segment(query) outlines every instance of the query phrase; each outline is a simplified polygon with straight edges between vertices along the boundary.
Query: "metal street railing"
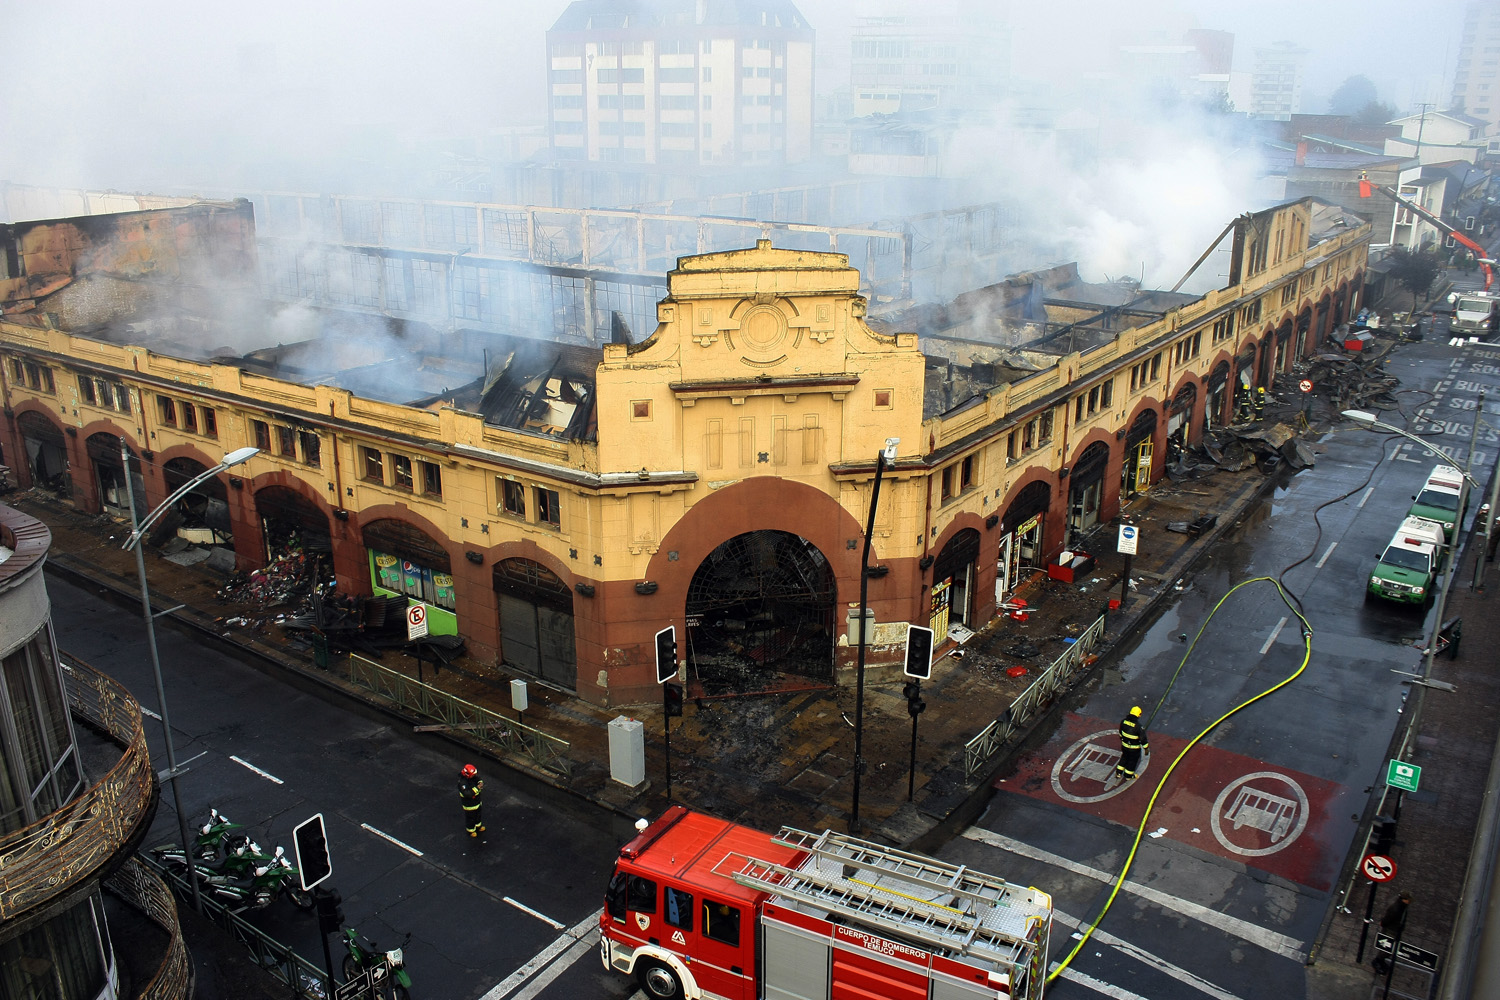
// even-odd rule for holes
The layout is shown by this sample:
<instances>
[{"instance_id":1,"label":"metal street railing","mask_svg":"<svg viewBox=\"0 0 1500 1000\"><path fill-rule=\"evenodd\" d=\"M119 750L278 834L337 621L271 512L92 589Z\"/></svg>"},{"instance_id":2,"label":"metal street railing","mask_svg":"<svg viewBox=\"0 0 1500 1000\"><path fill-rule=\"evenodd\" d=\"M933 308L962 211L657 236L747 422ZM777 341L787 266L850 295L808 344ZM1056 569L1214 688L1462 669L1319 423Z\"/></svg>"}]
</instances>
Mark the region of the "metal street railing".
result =
<instances>
[{"instance_id":1,"label":"metal street railing","mask_svg":"<svg viewBox=\"0 0 1500 1000\"><path fill-rule=\"evenodd\" d=\"M299 955L289 946L264 933L211 896L205 894L200 896L204 917L228 933L235 942L244 946L254 963L291 989L293 997L308 1000L325 1000L333 994L329 988L327 972ZM168 883L178 898L186 901L192 898L191 887L182 875L161 865L152 858L140 854L138 860L152 869Z\"/></svg>"},{"instance_id":2,"label":"metal street railing","mask_svg":"<svg viewBox=\"0 0 1500 1000\"><path fill-rule=\"evenodd\" d=\"M187 951L178 921L177 910L170 890L162 878L132 856L105 883L108 890L144 915L167 933L169 940L164 958L155 975L134 994L139 1000L189 1000L192 994L192 979Z\"/></svg>"},{"instance_id":3,"label":"metal street railing","mask_svg":"<svg viewBox=\"0 0 1500 1000\"><path fill-rule=\"evenodd\" d=\"M1069 688L1074 677L1094 661L1093 652L1103 635L1105 616L1101 614L1009 707L1004 714L989 724L965 745L965 772L967 780L972 780L985 769L994 756L1059 695Z\"/></svg>"},{"instance_id":4,"label":"metal street railing","mask_svg":"<svg viewBox=\"0 0 1500 1000\"><path fill-rule=\"evenodd\" d=\"M453 728L463 730L477 740L508 756L524 760L535 766L567 778L571 775L573 765L568 742L469 702L356 654L351 654L348 659L350 681L404 708Z\"/></svg>"},{"instance_id":5,"label":"metal street railing","mask_svg":"<svg viewBox=\"0 0 1500 1000\"><path fill-rule=\"evenodd\" d=\"M77 797L39 821L0 837L0 920L5 920L73 889L77 882L111 859L128 842L137 826L148 818L151 806L153 777L139 706L126 688L76 659L66 666L68 703L74 715L96 726L124 749L121 758L101 779Z\"/></svg>"}]
</instances>

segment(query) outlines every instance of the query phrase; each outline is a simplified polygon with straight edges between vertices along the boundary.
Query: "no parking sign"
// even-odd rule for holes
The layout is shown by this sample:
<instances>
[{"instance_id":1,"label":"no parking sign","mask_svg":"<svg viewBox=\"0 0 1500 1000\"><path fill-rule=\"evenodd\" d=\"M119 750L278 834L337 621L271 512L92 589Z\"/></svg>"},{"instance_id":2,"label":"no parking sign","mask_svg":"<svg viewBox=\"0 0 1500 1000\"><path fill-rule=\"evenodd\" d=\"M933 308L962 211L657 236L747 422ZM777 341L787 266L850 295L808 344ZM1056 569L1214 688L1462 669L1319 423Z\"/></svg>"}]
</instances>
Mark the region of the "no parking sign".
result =
<instances>
[{"instance_id":1,"label":"no parking sign","mask_svg":"<svg viewBox=\"0 0 1500 1000\"><path fill-rule=\"evenodd\" d=\"M407 607L406 613L408 641L428 635L427 613L425 605L419 604L412 604Z\"/></svg>"}]
</instances>

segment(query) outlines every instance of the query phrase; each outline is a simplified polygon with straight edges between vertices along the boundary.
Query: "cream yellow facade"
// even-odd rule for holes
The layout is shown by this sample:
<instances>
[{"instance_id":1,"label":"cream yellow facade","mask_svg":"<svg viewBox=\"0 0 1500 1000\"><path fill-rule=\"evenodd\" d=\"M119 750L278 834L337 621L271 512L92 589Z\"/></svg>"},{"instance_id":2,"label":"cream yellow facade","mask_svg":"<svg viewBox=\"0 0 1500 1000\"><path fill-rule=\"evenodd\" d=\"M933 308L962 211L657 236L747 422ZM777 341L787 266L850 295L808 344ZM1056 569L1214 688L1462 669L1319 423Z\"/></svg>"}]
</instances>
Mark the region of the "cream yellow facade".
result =
<instances>
[{"instance_id":1,"label":"cream yellow facade","mask_svg":"<svg viewBox=\"0 0 1500 1000\"><path fill-rule=\"evenodd\" d=\"M116 507L106 446L123 438L140 459L147 500L160 503L176 475L247 444L263 452L219 481L240 568L262 565L290 528L326 552L342 591L368 594L378 585L432 604L434 620L462 634L475 658L563 687L596 704L627 704L655 696L654 633L672 624L689 683L710 691L835 682L851 659L846 621L859 596L861 548L878 454L889 437L901 439L876 512L869 596L877 624L873 662L889 663L904 623L980 626L995 612L998 594L1117 512L1123 499L1160 477L1169 438L1195 442L1205 421L1227 422L1236 384L1260 384L1289 367L1357 307L1370 228L1348 224L1313 243L1315 203L1307 199L1238 220L1230 284L1082 351L1058 354L1041 370L935 406L929 364L914 333L880 334L867 323L858 274L843 255L757 247L678 260L653 334L641 343L605 345L595 371L596 434L573 439L498 426L453 405L405 406L253 373L229 360L191 361L67 332L0 320L1 445L24 483L49 479L87 510Z\"/></svg>"}]
</instances>

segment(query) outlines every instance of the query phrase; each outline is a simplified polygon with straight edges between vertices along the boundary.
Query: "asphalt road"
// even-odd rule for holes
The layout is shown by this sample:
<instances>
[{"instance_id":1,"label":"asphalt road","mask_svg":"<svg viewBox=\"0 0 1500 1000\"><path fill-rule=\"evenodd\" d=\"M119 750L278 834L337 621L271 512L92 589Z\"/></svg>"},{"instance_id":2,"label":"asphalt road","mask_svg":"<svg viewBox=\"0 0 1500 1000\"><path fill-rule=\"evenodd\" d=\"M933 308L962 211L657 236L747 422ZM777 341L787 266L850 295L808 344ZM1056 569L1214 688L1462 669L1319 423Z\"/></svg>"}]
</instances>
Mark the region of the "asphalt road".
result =
<instances>
[{"instance_id":1,"label":"asphalt road","mask_svg":"<svg viewBox=\"0 0 1500 1000\"><path fill-rule=\"evenodd\" d=\"M1351 849L1370 786L1383 780L1387 751L1407 690L1392 669L1416 670L1425 614L1363 597L1370 568L1436 460L1414 444L1346 426L1324 438L1317 465L1291 478L1225 538L1099 685L1076 701L1052 738L1017 763L980 823L943 849L943 857L1053 892L1058 914L1053 950L1054 962L1071 951L1073 927L1096 918L1133 845L1135 830L1163 773L1187 742L1230 709L1295 672L1304 656L1300 621L1269 583L1250 584L1225 602L1174 682L1188 644L1230 586L1257 576L1280 577L1301 602L1313 631L1309 665L1296 681L1225 720L1181 762L1151 811L1126 884L1093 937L1047 994L1054 998L1214 998L1239 1000L1308 995L1312 985L1304 965ZM1500 349L1435 339L1402 348L1389 369L1402 379L1401 403L1412 429L1459 457L1466 456L1478 391L1487 390L1486 413L1500 411ZM1152 757L1136 784L1118 788L1098 779L1119 741L1112 730L1132 703L1151 716ZM1483 427L1474 458L1477 479L1486 480L1500 437Z\"/></svg>"},{"instance_id":2,"label":"asphalt road","mask_svg":"<svg viewBox=\"0 0 1500 1000\"><path fill-rule=\"evenodd\" d=\"M329 832L334 877L349 922L387 949L412 933L405 955L415 997L499 1000L525 991L524 981L505 982L529 961L563 939L571 947L578 937L602 980L592 933L615 850L631 833L601 811L549 790L520 787L502 771L483 770L486 835L476 842L466 835L457 798L459 752L441 741L399 730L381 716L338 705L213 651L168 627L157 631L178 761L192 760L180 786L189 820L205 816L211 804L250 828L263 848L282 845L291 853L293 826L321 811ZM54 578L48 580L59 647L123 681L147 710L158 710L141 618L108 600ZM321 966L316 919L282 899L248 919ZM180 840L170 793L166 789L147 845ZM146 720L153 760L164 762L159 721ZM344 955L338 938L331 940L336 967ZM607 995L585 987L576 996Z\"/></svg>"}]
</instances>

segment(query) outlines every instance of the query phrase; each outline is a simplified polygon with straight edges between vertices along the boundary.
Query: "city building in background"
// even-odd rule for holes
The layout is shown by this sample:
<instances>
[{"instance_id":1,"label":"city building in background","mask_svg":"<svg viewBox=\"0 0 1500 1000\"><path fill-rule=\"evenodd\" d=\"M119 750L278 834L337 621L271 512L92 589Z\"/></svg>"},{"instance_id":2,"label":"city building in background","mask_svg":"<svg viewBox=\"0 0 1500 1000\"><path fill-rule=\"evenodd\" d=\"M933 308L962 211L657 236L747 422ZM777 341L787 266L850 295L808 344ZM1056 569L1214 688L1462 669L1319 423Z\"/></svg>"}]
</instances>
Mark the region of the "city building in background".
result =
<instances>
[{"instance_id":1,"label":"city building in background","mask_svg":"<svg viewBox=\"0 0 1500 1000\"><path fill-rule=\"evenodd\" d=\"M1455 68L1450 108L1454 111L1486 122L1492 129L1500 123L1500 4L1490 0L1478 0L1467 5Z\"/></svg>"},{"instance_id":2,"label":"city building in background","mask_svg":"<svg viewBox=\"0 0 1500 1000\"><path fill-rule=\"evenodd\" d=\"M992 111L1005 95L1010 72L1010 34L1007 4L960 0L948 3L937 2L890 16L867 16L856 19L851 46L850 80L853 116L931 111Z\"/></svg>"},{"instance_id":3,"label":"city building in background","mask_svg":"<svg viewBox=\"0 0 1500 1000\"><path fill-rule=\"evenodd\" d=\"M44 524L9 507L0 506L0 859L0 997L96 1000L138 996L184 1000L192 995L191 971L168 888L133 856L154 816L156 779L143 733L141 709L126 689L84 664L73 662L64 669L54 638L43 568L52 537Z\"/></svg>"},{"instance_id":4,"label":"city building in background","mask_svg":"<svg viewBox=\"0 0 1500 1000\"><path fill-rule=\"evenodd\" d=\"M1305 64L1309 51L1286 40L1255 49L1253 65L1249 82L1249 105L1240 109L1247 111L1254 117L1286 120L1302 111L1301 105Z\"/></svg>"},{"instance_id":5,"label":"city building in background","mask_svg":"<svg viewBox=\"0 0 1500 1000\"><path fill-rule=\"evenodd\" d=\"M622 0L574 0L548 32L548 115L552 155L557 161L652 164L668 167L785 165L806 160L812 151L814 31L788 0L671 0L643 5Z\"/></svg>"}]
</instances>

